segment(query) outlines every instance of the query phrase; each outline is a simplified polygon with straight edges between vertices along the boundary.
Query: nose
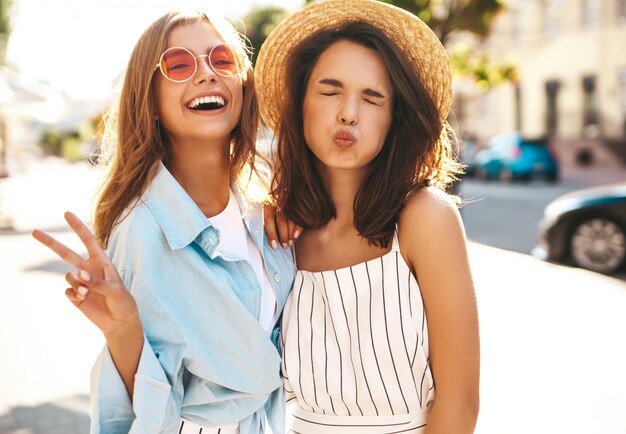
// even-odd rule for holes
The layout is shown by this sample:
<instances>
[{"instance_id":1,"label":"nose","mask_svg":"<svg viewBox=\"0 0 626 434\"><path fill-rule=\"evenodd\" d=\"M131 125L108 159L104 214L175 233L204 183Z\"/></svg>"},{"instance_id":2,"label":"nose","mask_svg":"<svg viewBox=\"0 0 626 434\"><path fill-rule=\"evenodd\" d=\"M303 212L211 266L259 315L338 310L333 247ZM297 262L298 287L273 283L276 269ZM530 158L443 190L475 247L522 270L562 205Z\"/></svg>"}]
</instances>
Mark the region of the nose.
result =
<instances>
[{"instance_id":1,"label":"nose","mask_svg":"<svg viewBox=\"0 0 626 434\"><path fill-rule=\"evenodd\" d=\"M348 97L343 103L338 114L338 120L340 124L345 125L355 125L358 121L358 101L353 97Z\"/></svg>"},{"instance_id":2,"label":"nose","mask_svg":"<svg viewBox=\"0 0 626 434\"><path fill-rule=\"evenodd\" d=\"M217 80L216 73L210 65L208 55L200 55L196 57L197 69L194 76L194 84L200 84L204 82L211 82Z\"/></svg>"}]
</instances>

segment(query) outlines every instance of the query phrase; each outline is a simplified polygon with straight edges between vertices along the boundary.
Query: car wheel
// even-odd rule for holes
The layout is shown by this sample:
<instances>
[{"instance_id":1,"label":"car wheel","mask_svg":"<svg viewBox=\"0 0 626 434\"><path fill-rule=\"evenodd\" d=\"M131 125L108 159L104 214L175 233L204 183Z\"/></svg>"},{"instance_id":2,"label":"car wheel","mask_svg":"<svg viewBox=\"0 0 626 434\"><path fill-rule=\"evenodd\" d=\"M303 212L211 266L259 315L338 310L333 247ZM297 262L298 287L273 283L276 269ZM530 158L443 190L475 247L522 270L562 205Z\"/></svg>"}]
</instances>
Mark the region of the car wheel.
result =
<instances>
[{"instance_id":1,"label":"car wheel","mask_svg":"<svg viewBox=\"0 0 626 434\"><path fill-rule=\"evenodd\" d=\"M612 220L605 218L592 218L579 223L574 230L570 238L570 250L572 258L578 266L594 271L604 273L610 273L616 270L622 266L626 257L626 235L624 229Z\"/></svg>"},{"instance_id":2,"label":"car wheel","mask_svg":"<svg viewBox=\"0 0 626 434\"><path fill-rule=\"evenodd\" d=\"M559 181L559 177L558 172L550 172L552 173L548 173L546 177L547 182L552 183L556 183Z\"/></svg>"}]
</instances>

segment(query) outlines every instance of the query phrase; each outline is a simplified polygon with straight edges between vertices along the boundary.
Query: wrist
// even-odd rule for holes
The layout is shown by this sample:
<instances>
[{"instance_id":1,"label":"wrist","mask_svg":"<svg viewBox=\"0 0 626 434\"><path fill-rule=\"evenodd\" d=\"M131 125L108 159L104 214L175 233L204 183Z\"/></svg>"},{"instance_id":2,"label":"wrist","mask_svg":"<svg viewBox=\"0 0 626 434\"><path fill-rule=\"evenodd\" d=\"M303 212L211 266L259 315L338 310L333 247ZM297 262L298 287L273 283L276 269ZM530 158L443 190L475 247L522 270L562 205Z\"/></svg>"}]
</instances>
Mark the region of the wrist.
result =
<instances>
[{"instance_id":1,"label":"wrist","mask_svg":"<svg viewBox=\"0 0 626 434\"><path fill-rule=\"evenodd\" d=\"M108 344L115 343L122 341L134 340L139 338L143 341L143 327L141 322L138 317L136 319L126 322L125 322L118 327L103 333Z\"/></svg>"}]
</instances>

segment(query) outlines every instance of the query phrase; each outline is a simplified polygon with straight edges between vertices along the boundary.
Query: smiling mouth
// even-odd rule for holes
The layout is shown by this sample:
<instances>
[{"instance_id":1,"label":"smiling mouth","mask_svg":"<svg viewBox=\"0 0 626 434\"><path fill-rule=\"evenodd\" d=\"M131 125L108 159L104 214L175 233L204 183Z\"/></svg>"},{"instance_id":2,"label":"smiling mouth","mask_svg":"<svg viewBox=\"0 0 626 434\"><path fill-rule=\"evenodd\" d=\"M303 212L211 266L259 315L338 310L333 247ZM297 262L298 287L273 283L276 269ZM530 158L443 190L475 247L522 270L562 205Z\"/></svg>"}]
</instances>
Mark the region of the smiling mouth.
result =
<instances>
[{"instance_id":1,"label":"smiling mouth","mask_svg":"<svg viewBox=\"0 0 626 434\"><path fill-rule=\"evenodd\" d=\"M215 110L225 107L226 103L223 97L219 96L207 96L203 97L196 98L186 105L190 110L204 111L208 111Z\"/></svg>"}]
</instances>

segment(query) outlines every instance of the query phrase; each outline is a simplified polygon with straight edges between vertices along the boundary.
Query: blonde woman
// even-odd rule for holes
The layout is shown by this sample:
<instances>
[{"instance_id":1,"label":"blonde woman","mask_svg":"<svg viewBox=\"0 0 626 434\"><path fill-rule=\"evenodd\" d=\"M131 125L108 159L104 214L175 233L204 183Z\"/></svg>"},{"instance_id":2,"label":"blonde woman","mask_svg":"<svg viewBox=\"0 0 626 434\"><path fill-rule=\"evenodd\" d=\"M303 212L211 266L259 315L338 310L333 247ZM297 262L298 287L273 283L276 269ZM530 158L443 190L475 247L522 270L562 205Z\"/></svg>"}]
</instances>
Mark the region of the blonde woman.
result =
<instances>
[{"instance_id":1,"label":"blonde woman","mask_svg":"<svg viewBox=\"0 0 626 434\"><path fill-rule=\"evenodd\" d=\"M253 73L239 34L223 19L202 14L187 15L171 12L158 19L141 36L130 58L116 115L110 124L117 128L116 149L95 213L94 236L72 213L65 217L89 250L86 260L40 230L33 235L78 270L65 276L72 287L65 292L70 301L103 331L107 344L93 368L91 397L92 409L92 433L186 433L255 434L264 431L266 416L274 423L274 433L283 432L280 357L271 334L293 281L294 269L290 251L271 249L263 233L262 208L246 197L246 186L254 167L258 114Z\"/></svg>"}]
</instances>

